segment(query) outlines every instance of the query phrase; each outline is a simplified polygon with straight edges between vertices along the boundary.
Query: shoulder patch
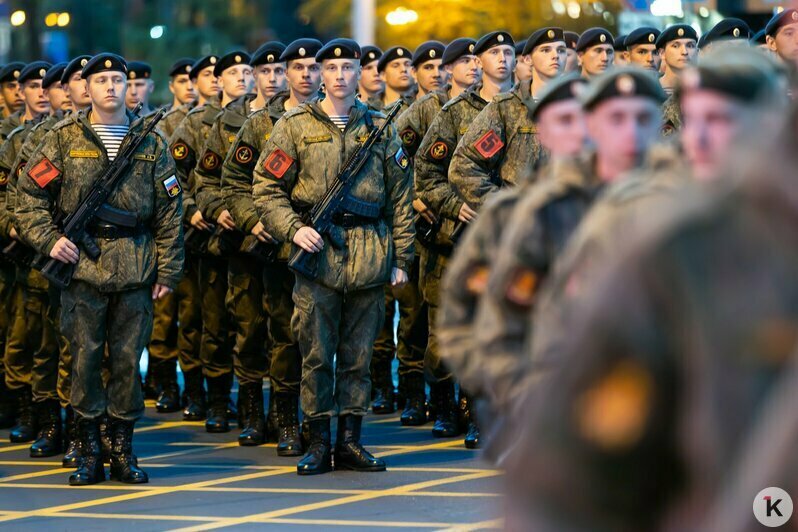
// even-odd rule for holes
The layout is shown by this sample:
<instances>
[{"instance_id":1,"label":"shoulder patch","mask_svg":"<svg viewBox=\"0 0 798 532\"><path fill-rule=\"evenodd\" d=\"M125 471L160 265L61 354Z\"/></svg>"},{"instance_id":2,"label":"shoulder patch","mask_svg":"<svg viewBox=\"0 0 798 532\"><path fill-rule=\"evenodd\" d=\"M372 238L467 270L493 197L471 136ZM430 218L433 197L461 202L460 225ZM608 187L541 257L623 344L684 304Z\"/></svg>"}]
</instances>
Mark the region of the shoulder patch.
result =
<instances>
[{"instance_id":1,"label":"shoulder patch","mask_svg":"<svg viewBox=\"0 0 798 532\"><path fill-rule=\"evenodd\" d=\"M177 141L172 147L172 155L175 160L182 160L186 158L189 153L189 149L187 144L182 141Z\"/></svg>"},{"instance_id":2,"label":"shoulder patch","mask_svg":"<svg viewBox=\"0 0 798 532\"><path fill-rule=\"evenodd\" d=\"M9 178L8 173L9 172L4 169L0 169L0 186L6 186L8 183Z\"/></svg>"},{"instance_id":3,"label":"shoulder patch","mask_svg":"<svg viewBox=\"0 0 798 532\"><path fill-rule=\"evenodd\" d=\"M201 168L209 172L218 169L221 164L221 159L219 155L210 149L206 149L205 153L202 158L201 163Z\"/></svg>"},{"instance_id":4,"label":"shoulder patch","mask_svg":"<svg viewBox=\"0 0 798 532\"><path fill-rule=\"evenodd\" d=\"M430 158L434 160L442 160L446 158L449 153L449 146L443 140L438 140L433 143L428 152Z\"/></svg>"},{"instance_id":5,"label":"shoulder patch","mask_svg":"<svg viewBox=\"0 0 798 532\"><path fill-rule=\"evenodd\" d=\"M489 268L482 264L474 264L470 268L466 278L466 288L469 293L473 295L480 295L484 293L487 287L489 273Z\"/></svg>"},{"instance_id":6,"label":"shoulder patch","mask_svg":"<svg viewBox=\"0 0 798 532\"><path fill-rule=\"evenodd\" d=\"M294 159L279 148L275 148L272 152L266 159L263 165L264 169L271 173L276 179L281 179L294 162Z\"/></svg>"},{"instance_id":7,"label":"shoulder patch","mask_svg":"<svg viewBox=\"0 0 798 532\"><path fill-rule=\"evenodd\" d=\"M404 170L408 168L409 164L409 157L405 154L404 149L400 147L394 156L394 160L399 167Z\"/></svg>"},{"instance_id":8,"label":"shoulder patch","mask_svg":"<svg viewBox=\"0 0 798 532\"><path fill-rule=\"evenodd\" d=\"M400 133L400 137L402 142L405 146L410 146L414 145L418 138L418 134L411 127L407 127Z\"/></svg>"},{"instance_id":9,"label":"shoulder patch","mask_svg":"<svg viewBox=\"0 0 798 532\"><path fill-rule=\"evenodd\" d=\"M234 161L239 164L245 166L250 165L254 161L255 157L255 152L254 148L250 145L244 142L239 142L235 150L234 155Z\"/></svg>"},{"instance_id":10,"label":"shoulder patch","mask_svg":"<svg viewBox=\"0 0 798 532\"><path fill-rule=\"evenodd\" d=\"M179 182L176 177L173 175L163 181L162 183L167 194L170 198L174 198L178 196L182 191Z\"/></svg>"},{"instance_id":11,"label":"shoulder patch","mask_svg":"<svg viewBox=\"0 0 798 532\"><path fill-rule=\"evenodd\" d=\"M507 300L515 305L523 308L527 308L531 307L539 281L537 274L530 269L519 267L513 273L510 283L505 292L505 296Z\"/></svg>"},{"instance_id":12,"label":"shoulder patch","mask_svg":"<svg viewBox=\"0 0 798 532\"><path fill-rule=\"evenodd\" d=\"M21 176L24 171L27 164L27 160L23 158L21 158L19 164L16 169L16 175L18 180L20 176Z\"/></svg>"},{"instance_id":13,"label":"shoulder patch","mask_svg":"<svg viewBox=\"0 0 798 532\"><path fill-rule=\"evenodd\" d=\"M503 142L495 131L491 129L487 132L475 142L474 146L478 153L487 159L489 159L501 150L504 146Z\"/></svg>"},{"instance_id":14,"label":"shoulder patch","mask_svg":"<svg viewBox=\"0 0 798 532\"><path fill-rule=\"evenodd\" d=\"M44 157L36 165L27 172L28 174L40 188L44 188L52 181L61 175L61 171L55 167L51 161L48 158Z\"/></svg>"}]
</instances>

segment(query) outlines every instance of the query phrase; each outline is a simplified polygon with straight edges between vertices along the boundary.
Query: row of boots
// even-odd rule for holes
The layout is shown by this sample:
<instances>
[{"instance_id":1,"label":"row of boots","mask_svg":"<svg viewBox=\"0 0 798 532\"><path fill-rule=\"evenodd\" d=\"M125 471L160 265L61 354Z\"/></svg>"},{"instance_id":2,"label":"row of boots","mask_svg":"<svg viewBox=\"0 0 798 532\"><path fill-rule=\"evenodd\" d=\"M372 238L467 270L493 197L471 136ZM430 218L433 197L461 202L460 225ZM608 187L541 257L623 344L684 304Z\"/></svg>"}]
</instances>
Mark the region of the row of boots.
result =
<instances>
[{"instance_id":1,"label":"row of boots","mask_svg":"<svg viewBox=\"0 0 798 532\"><path fill-rule=\"evenodd\" d=\"M96 484L106 480L104 462L110 463L110 478L124 483L133 484L148 483L148 474L138 466L137 459L132 450L134 422L125 420L106 417L94 419L78 417L75 424L79 452L76 470L69 476L69 484L75 486Z\"/></svg>"},{"instance_id":2,"label":"row of boots","mask_svg":"<svg viewBox=\"0 0 798 532\"><path fill-rule=\"evenodd\" d=\"M400 380L400 394L395 393L393 383L389 373L385 375L374 375L375 380L373 384L372 411L378 415L393 414L396 410L396 405L403 409L400 418L401 424L405 426L417 426L424 425L427 421L427 407L425 391L425 385L423 377L411 376Z\"/></svg>"},{"instance_id":3,"label":"row of boots","mask_svg":"<svg viewBox=\"0 0 798 532\"><path fill-rule=\"evenodd\" d=\"M324 418L309 420L307 425L308 439L308 450L303 458L297 465L297 474L302 475L313 475L326 473L334 470L349 470L361 472L370 472L385 471L386 466L384 461L372 455L360 444L362 420L362 416L348 415L340 415L338 419L338 425L336 442L334 450L331 443L331 418Z\"/></svg>"}]
</instances>

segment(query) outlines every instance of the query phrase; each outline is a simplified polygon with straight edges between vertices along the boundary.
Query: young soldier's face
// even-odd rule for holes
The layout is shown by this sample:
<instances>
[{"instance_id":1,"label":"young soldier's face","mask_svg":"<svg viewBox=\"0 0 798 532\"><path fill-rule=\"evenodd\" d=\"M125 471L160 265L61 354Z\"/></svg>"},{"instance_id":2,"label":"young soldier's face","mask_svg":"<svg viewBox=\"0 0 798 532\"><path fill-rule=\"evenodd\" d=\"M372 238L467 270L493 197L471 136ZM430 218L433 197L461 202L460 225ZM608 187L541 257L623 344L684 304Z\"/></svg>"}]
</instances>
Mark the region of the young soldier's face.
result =
<instances>
[{"instance_id":1,"label":"young soldier's face","mask_svg":"<svg viewBox=\"0 0 798 532\"><path fill-rule=\"evenodd\" d=\"M697 49L696 42L691 39L677 39L667 42L662 53L663 59L666 66L674 70L681 70L685 68L694 61L697 53Z\"/></svg>"},{"instance_id":2,"label":"young soldier's face","mask_svg":"<svg viewBox=\"0 0 798 532\"><path fill-rule=\"evenodd\" d=\"M141 101L145 106L148 104L149 96L153 90L152 80L144 79L127 80L127 92L125 98L125 102L127 107L132 110Z\"/></svg>"},{"instance_id":3,"label":"young soldier's face","mask_svg":"<svg viewBox=\"0 0 798 532\"><path fill-rule=\"evenodd\" d=\"M328 59L323 62L321 77L327 93L330 97L342 100L352 96L356 93L358 85L360 66L358 61L350 59Z\"/></svg>"},{"instance_id":4,"label":"young soldier's face","mask_svg":"<svg viewBox=\"0 0 798 532\"><path fill-rule=\"evenodd\" d=\"M632 46L629 52L630 63L635 66L655 72L658 71L658 65L657 56L659 55L655 44L640 44Z\"/></svg>"},{"instance_id":5,"label":"young soldier's face","mask_svg":"<svg viewBox=\"0 0 798 532\"><path fill-rule=\"evenodd\" d=\"M578 71L579 65L578 56L576 50L567 47L566 56L567 54L566 61L564 72L569 72Z\"/></svg>"},{"instance_id":6,"label":"young soldier's face","mask_svg":"<svg viewBox=\"0 0 798 532\"><path fill-rule=\"evenodd\" d=\"M378 61L372 61L363 67L362 66L360 85L369 95L378 93L384 90L384 82L380 76L379 72L377 70Z\"/></svg>"},{"instance_id":7,"label":"young soldier's face","mask_svg":"<svg viewBox=\"0 0 798 532\"><path fill-rule=\"evenodd\" d=\"M614 52L612 45L606 44L600 44L588 48L579 54L583 70L588 76L595 76L602 73L613 64Z\"/></svg>"},{"instance_id":8,"label":"young soldier's face","mask_svg":"<svg viewBox=\"0 0 798 532\"><path fill-rule=\"evenodd\" d=\"M544 108L537 117L536 121L538 138L542 146L554 157L571 157L577 155L582 151L587 135L585 116L581 103L577 100L571 99L553 103Z\"/></svg>"},{"instance_id":9,"label":"young soldier's face","mask_svg":"<svg viewBox=\"0 0 798 532\"><path fill-rule=\"evenodd\" d=\"M50 104L50 108L54 111L71 109L71 104L62 85L58 82L54 82L49 88L44 89L44 93Z\"/></svg>"},{"instance_id":10,"label":"young soldier's face","mask_svg":"<svg viewBox=\"0 0 798 532\"><path fill-rule=\"evenodd\" d=\"M15 81L11 82L5 82L0 85L0 90L6 105L12 112L18 111L24 104L20 90L19 84Z\"/></svg>"},{"instance_id":11,"label":"young soldier's face","mask_svg":"<svg viewBox=\"0 0 798 532\"><path fill-rule=\"evenodd\" d=\"M441 59L432 59L412 68L413 76L421 89L426 93L441 89L446 83L448 76L443 68Z\"/></svg>"},{"instance_id":12,"label":"young soldier's face","mask_svg":"<svg viewBox=\"0 0 798 532\"><path fill-rule=\"evenodd\" d=\"M250 91L254 82L252 67L244 64L239 64L226 68L219 77L219 82L221 90L231 99L236 99L244 95Z\"/></svg>"},{"instance_id":13,"label":"young soldier's face","mask_svg":"<svg viewBox=\"0 0 798 532\"><path fill-rule=\"evenodd\" d=\"M613 65L619 67L629 65L630 61L630 53L625 50L614 50Z\"/></svg>"},{"instance_id":14,"label":"young soldier's face","mask_svg":"<svg viewBox=\"0 0 798 532\"><path fill-rule=\"evenodd\" d=\"M286 88L286 65L283 63L260 64L254 68L256 86L259 93L265 98L270 98Z\"/></svg>"},{"instance_id":15,"label":"young soldier's face","mask_svg":"<svg viewBox=\"0 0 798 532\"><path fill-rule=\"evenodd\" d=\"M529 55L522 55L516 57L515 71L515 77L517 81L521 81L528 80L532 78L532 63L531 59Z\"/></svg>"},{"instance_id":16,"label":"young soldier's face","mask_svg":"<svg viewBox=\"0 0 798 532\"><path fill-rule=\"evenodd\" d=\"M411 66L411 60L406 58L400 58L392 61L387 64L381 75L386 86L398 92L404 92L409 90L413 86L413 81L410 74Z\"/></svg>"},{"instance_id":17,"label":"young soldier's face","mask_svg":"<svg viewBox=\"0 0 798 532\"><path fill-rule=\"evenodd\" d=\"M169 89L170 91L181 105L194 101L197 96L192 82L188 74L178 74L171 79L169 83Z\"/></svg>"},{"instance_id":18,"label":"young soldier's face","mask_svg":"<svg viewBox=\"0 0 798 532\"><path fill-rule=\"evenodd\" d=\"M195 84L197 91L203 98L207 99L216 95L219 90L217 79L213 74L214 66L208 66L201 70L195 79Z\"/></svg>"},{"instance_id":19,"label":"young soldier's face","mask_svg":"<svg viewBox=\"0 0 798 532\"><path fill-rule=\"evenodd\" d=\"M483 70L484 75L500 83L508 80L512 75L515 68L515 52L513 47L508 45L499 45L488 49L478 56L479 62Z\"/></svg>"},{"instance_id":20,"label":"young soldier's face","mask_svg":"<svg viewBox=\"0 0 798 532\"><path fill-rule=\"evenodd\" d=\"M22 86L22 95L25 105L32 115L35 116L48 112L50 108L50 103L46 96L42 87L42 80L31 80L25 82Z\"/></svg>"},{"instance_id":21,"label":"young soldier's face","mask_svg":"<svg viewBox=\"0 0 798 532\"><path fill-rule=\"evenodd\" d=\"M565 67L566 57L566 46L564 41L558 42L546 43L535 47L528 56L530 62L533 70L537 71L541 77L550 79L555 77L562 73Z\"/></svg>"},{"instance_id":22,"label":"young soldier's face","mask_svg":"<svg viewBox=\"0 0 798 532\"><path fill-rule=\"evenodd\" d=\"M779 29L774 37L766 37L768 47L774 52L783 60L794 65L798 66L798 24L789 24Z\"/></svg>"},{"instance_id":23,"label":"young soldier's face","mask_svg":"<svg viewBox=\"0 0 798 532\"><path fill-rule=\"evenodd\" d=\"M92 107L107 113L114 113L120 110L125 104L125 97L127 89L127 79L124 73L116 71L106 71L90 75L87 82Z\"/></svg>"},{"instance_id":24,"label":"young soldier's face","mask_svg":"<svg viewBox=\"0 0 798 532\"><path fill-rule=\"evenodd\" d=\"M310 97L318 91L321 81L321 66L316 62L314 58L306 58L304 59L298 59L288 62L286 74L288 84L292 91L306 98Z\"/></svg>"},{"instance_id":25,"label":"young soldier's face","mask_svg":"<svg viewBox=\"0 0 798 532\"><path fill-rule=\"evenodd\" d=\"M70 77L65 87L67 94L74 106L82 109L91 104L91 97L88 91L88 85L86 80L82 78L80 72L75 72Z\"/></svg>"},{"instance_id":26,"label":"young soldier's face","mask_svg":"<svg viewBox=\"0 0 798 532\"><path fill-rule=\"evenodd\" d=\"M649 146L660 137L660 130L662 119L660 106L654 101L648 98L636 96L611 98L598 104L587 116L587 124L589 137L595 146L598 156L609 162L613 167L624 171L632 169L640 163Z\"/></svg>"},{"instance_id":27,"label":"young soldier's face","mask_svg":"<svg viewBox=\"0 0 798 532\"><path fill-rule=\"evenodd\" d=\"M469 87L476 83L481 79L482 75L476 56L472 55L464 55L459 58L445 67L454 83L462 87Z\"/></svg>"}]
</instances>

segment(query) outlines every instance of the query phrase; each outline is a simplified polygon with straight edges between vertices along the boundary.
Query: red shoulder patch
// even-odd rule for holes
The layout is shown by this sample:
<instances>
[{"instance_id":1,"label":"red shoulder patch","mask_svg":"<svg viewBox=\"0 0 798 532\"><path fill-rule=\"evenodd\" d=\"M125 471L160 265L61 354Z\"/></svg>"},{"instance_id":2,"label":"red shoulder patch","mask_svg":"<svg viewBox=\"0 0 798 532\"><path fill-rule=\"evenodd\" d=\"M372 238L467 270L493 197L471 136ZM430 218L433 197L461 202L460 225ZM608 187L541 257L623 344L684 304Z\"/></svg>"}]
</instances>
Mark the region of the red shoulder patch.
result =
<instances>
[{"instance_id":1,"label":"red shoulder patch","mask_svg":"<svg viewBox=\"0 0 798 532\"><path fill-rule=\"evenodd\" d=\"M45 188L50 182L58 177L62 173L45 157L26 173L35 181L40 188Z\"/></svg>"},{"instance_id":2,"label":"red shoulder patch","mask_svg":"<svg viewBox=\"0 0 798 532\"><path fill-rule=\"evenodd\" d=\"M487 159L489 159L501 150L504 146L503 142L495 131L491 129L476 141L477 142L473 145L480 155Z\"/></svg>"},{"instance_id":3,"label":"red shoulder patch","mask_svg":"<svg viewBox=\"0 0 798 532\"><path fill-rule=\"evenodd\" d=\"M263 167L278 179L281 179L294 162L294 159L287 155L285 152L278 148L276 148L267 158L264 163Z\"/></svg>"}]
</instances>

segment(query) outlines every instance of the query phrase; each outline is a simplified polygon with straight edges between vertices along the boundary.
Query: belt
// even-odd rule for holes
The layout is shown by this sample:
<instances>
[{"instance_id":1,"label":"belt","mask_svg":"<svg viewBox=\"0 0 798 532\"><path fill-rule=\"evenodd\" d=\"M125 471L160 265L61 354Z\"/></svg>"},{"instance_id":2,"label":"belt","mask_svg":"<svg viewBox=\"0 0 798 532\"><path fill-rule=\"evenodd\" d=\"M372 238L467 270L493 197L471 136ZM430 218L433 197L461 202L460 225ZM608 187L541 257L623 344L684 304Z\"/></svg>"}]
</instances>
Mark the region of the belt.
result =
<instances>
[{"instance_id":1,"label":"belt","mask_svg":"<svg viewBox=\"0 0 798 532\"><path fill-rule=\"evenodd\" d=\"M140 236L146 232L144 225L137 225L133 227L122 227L117 225L106 223L96 223L87 227L87 232L91 237L112 240L124 238L131 238Z\"/></svg>"},{"instance_id":2,"label":"belt","mask_svg":"<svg viewBox=\"0 0 798 532\"><path fill-rule=\"evenodd\" d=\"M372 218L349 213L340 212L333 215L332 222L337 225L343 228L351 228L360 226L371 225L377 222L378 218Z\"/></svg>"}]
</instances>

